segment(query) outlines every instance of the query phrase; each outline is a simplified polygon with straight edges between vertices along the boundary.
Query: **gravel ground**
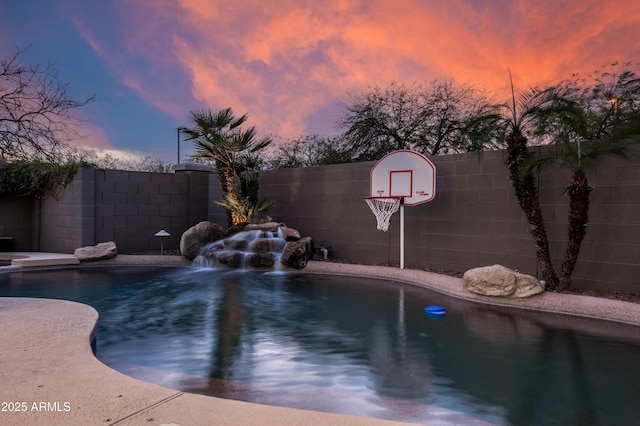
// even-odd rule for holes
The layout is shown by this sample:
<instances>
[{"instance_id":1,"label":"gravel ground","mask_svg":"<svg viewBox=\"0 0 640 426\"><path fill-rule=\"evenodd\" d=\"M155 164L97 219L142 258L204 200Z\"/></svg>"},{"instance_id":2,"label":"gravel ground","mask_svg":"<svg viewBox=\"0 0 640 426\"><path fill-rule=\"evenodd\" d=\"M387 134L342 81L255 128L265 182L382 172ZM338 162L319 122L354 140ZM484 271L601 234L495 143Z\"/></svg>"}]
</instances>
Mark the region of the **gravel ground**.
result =
<instances>
[{"instance_id":1,"label":"gravel ground","mask_svg":"<svg viewBox=\"0 0 640 426\"><path fill-rule=\"evenodd\" d=\"M593 290L571 289L560 293L573 294L578 294L585 295L593 297L598 297L617 300L630 302L635 303L640 303L640 295L634 294L630 294L613 291L608 292L604 291Z\"/></svg>"},{"instance_id":2,"label":"gravel ground","mask_svg":"<svg viewBox=\"0 0 640 426\"><path fill-rule=\"evenodd\" d=\"M614 291L590 290L574 288L558 292L558 293L571 294L575 294L611 299L636 303L640 303L640 295L636 294L630 294ZM461 278L464 274L458 272L443 270L423 269L427 271Z\"/></svg>"},{"instance_id":3,"label":"gravel ground","mask_svg":"<svg viewBox=\"0 0 640 426\"><path fill-rule=\"evenodd\" d=\"M592 290L573 288L558 292L562 294L574 294L610 299L635 303L640 303L640 294L632 294L613 291ZM455 277L462 278L463 274L462 272L440 269L421 268L421 270ZM341 263L351 263L342 260L333 259L329 261Z\"/></svg>"}]
</instances>

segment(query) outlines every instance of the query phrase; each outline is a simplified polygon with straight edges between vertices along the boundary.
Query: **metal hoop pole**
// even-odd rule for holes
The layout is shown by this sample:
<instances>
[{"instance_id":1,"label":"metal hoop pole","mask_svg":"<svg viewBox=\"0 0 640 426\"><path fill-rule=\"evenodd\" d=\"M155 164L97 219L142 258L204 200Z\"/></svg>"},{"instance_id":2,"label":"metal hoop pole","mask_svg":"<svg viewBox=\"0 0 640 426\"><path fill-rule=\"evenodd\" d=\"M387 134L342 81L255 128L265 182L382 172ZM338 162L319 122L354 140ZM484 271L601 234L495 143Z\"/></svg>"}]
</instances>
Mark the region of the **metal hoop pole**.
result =
<instances>
[{"instance_id":1,"label":"metal hoop pole","mask_svg":"<svg viewBox=\"0 0 640 426\"><path fill-rule=\"evenodd\" d=\"M400 231L399 229L400 235L400 269L404 269L404 201L403 197L400 201Z\"/></svg>"}]
</instances>

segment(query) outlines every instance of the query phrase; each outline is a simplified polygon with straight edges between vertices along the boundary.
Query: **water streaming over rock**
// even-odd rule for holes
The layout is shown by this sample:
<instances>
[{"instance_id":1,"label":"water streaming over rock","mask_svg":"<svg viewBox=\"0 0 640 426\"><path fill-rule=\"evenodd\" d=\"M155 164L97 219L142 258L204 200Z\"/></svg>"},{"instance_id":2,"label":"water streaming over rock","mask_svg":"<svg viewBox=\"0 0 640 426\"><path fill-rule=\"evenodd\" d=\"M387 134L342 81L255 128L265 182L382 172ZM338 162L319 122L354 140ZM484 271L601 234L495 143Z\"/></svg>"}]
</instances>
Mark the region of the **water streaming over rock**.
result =
<instances>
[{"instance_id":1,"label":"water streaming over rock","mask_svg":"<svg viewBox=\"0 0 640 426\"><path fill-rule=\"evenodd\" d=\"M194 260L192 265L200 267L226 267L237 268L268 269L281 270L281 260L282 252L286 244L281 228L275 232L257 230L243 231L221 240L205 245Z\"/></svg>"}]
</instances>

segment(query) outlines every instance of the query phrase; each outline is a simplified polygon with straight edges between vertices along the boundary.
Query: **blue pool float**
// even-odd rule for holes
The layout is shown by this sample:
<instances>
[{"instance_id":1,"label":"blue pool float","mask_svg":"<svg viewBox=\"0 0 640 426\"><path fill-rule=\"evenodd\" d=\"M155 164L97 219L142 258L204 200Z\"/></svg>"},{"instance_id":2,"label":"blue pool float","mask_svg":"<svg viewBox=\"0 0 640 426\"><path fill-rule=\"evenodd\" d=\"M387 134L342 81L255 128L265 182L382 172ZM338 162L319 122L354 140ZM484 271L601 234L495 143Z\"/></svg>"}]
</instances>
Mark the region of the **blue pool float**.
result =
<instances>
[{"instance_id":1,"label":"blue pool float","mask_svg":"<svg viewBox=\"0 0 640 426\"><path fill-rule=\"evenodd\" d=\"M430 315L444 315L446 311L444 307L440 306L434 306L436 305L432 306L429 306L424 308L425 312L426 313Z\"/></svg>"}]
</instances>

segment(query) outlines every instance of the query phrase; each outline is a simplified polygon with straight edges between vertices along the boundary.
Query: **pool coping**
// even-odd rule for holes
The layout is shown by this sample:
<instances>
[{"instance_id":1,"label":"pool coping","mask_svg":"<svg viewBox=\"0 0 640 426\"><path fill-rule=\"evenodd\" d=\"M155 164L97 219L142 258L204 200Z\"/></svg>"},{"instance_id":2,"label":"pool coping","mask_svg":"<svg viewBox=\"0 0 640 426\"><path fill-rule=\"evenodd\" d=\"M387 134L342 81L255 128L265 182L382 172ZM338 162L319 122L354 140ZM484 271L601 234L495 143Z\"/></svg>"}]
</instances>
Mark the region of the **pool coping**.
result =
<instances>
[{"instance_id":1,"label":"pool coping","mask_svg":"<svg viewBox=\"0 0 640 426\"><path fill-rule=\"evenodd\" d=\"M90 340L95 331L98 314L91 306L62 300L17 298L0 298L0 342L0 373L3 385L0 390L0 401L19 403L18 408L25 411L0 412L0 422L4 425L41 424L54 425L94 424L111 425L200 425L223 424L252 425L402 425L407 423L242 402L180 392L138 380L120 373L101 363L91 352ZM461 279L423 271L374 266L313 261L301 273L348 275L389 279L429 288L456 298L499 306L514 307L535 311L555 312L587 318L610 319L601 323L609 328L619 329L621 324L640 325L640 306L632 303L577 295L550 293L526 299L511 300L490 298L465 292ZM97 265L147 265L170 266L189 265L187 260L177 256L128 256L118 255L115 259L93 263ZM477 422L466 419L465 424L484 424Z\"/></svg>"},{"instance_id":2,"label":"pool coping","mask_svg":"<svg viewBox=\"0 0 640 426\"><path fill-rule=\"evenodd\" d=\"M480 304L520 309L539 312L547 312L615 322L635 326L640 326L640 304L624 301L573 294L547 292L527 298L514 298L483 296L469 292L464 287L463 279L421 270L403 269L380 266L349 264L339 264L328 262L310 262L309 266L302 271L309 273L322 273L339 274L388 279L418 285L458 299L475 302Z\"/></svg>"}]
</instances>

